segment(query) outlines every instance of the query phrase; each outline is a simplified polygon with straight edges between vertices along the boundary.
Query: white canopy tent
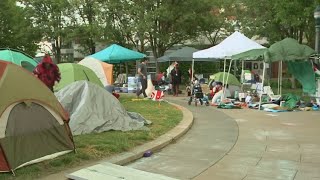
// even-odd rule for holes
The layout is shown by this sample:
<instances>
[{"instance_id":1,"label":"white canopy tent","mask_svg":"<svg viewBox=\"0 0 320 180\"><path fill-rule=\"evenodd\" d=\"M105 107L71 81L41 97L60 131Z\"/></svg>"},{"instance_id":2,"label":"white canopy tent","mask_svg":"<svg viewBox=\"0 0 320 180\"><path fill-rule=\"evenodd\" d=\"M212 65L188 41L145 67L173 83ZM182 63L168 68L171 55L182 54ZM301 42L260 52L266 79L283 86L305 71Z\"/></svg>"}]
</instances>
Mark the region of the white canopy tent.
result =
<instances>
[{"instance_id":1,"label":"white canopy tent","mask_svg":"<svg viewBox=\"0 0 320 180\"><path fill-rule=\"evenodd\" d=\"M217 45L210 48L195 52L193 55L192 69L194 69L194 59L209 59L212 61L220 60L224 59L224 73L226 69L226 61L227 59L231 59L231 56L234 55L254 49L261 49L265 48L265 47L250 39L241 33L236 31L231 35ZM230 72L231 66L232 61L231 60L229 68L229 72ZM224 77L223 80L224 82Z\"/></svg>"}]
</instances>

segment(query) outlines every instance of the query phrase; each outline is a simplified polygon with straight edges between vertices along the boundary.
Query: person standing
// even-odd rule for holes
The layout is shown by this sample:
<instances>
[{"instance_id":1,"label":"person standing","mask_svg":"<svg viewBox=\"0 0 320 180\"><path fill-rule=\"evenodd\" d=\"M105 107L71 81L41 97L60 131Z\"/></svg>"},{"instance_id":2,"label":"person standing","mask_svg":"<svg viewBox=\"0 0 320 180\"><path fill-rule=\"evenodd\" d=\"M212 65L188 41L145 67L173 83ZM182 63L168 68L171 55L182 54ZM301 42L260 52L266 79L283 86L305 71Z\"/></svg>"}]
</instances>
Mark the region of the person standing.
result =
<instances>
[{"instance_id":1,"label":"person standing","mask_svg":"<svg viewBox=\"0 0 320 180\"><path fill-rule=\"evenodd\" d=\"M181 70L179 68L179 64L177 64L179 63L175 64L175 68L171 71L171 79L173 91L173 95L176 96L178 96L179 92L179 86L181 83L181 75L182 77Z\"/></svg>"},{"instance_id":2,"label":"person standing","mask_svg":"<svg viewBox=\"0 0 320 180\"><path fill-rule=\"evenodd\" d=\"M57 65L53 63L53 62L50 56L49 55L45 55L40 64L37 65L33 72L33 74L43 82L52 92L54 91L53 88L56 82L59 82L61 79L61 77L59 69Z\"/></svg>"},{"instance_id":3,"label":"person standing","mask_svg":"<svg viewBox=\"0 0 320 180\"><path fill-rule=\"evenodd\" d=\"M138 68L139 82L140 80L142 88L141 89L137 91L137 97L139 97L142 93L144 96L144 98L148 98L147 97L145 90L147 89L147 59L145 58L143 59L142 59L140 64Z\"/></svg>"}]
</instances>

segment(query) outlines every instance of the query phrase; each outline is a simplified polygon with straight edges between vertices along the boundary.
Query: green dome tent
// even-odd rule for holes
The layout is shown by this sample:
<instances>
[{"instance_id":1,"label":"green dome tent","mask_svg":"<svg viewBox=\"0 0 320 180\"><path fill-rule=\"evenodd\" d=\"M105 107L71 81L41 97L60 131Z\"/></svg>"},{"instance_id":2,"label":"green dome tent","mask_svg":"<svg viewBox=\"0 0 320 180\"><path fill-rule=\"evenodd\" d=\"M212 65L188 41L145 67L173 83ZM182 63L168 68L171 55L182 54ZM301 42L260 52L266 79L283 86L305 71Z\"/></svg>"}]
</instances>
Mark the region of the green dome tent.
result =
<instances>
[{"instance_id":1,"label":"green dome tent","mask_svg":"<svg viewBox=\"0 0 320 180\"><path fill-rule=\"evenodd\" d=\"M59 69L61 74L61 81L54 87L54 91L58 91L65 87L66 86L74 82L82 80L86 80L91 82L101 87L103 87L102 83L101 82L94 72L90 69L86 67L79 64L69 63L64 63L62 64L58 64Z\"/></svg>"},{"instance_id":2,"label":"green dome tent","mask_svg":"<svg viewBox=\"0 0 320 180\"><path fill-rule=\"evenodd\" d=\"M26 69L31 72L32 72L37 65L37 62L29 56L21 52L15 50L3 49L1 50L0 51L0 59L20 66Z\"/></svg>"},{"instance_id":3,"label":"green dome tent","mask_svg":"<svg viewBox=\"0 0 320 180\"><path fill-rule=\"evenodd\" d=\"M239 81L235 76L231 74L226 72L225 75L225 80L224 78L225 82L229 74L229 76L227 84L231 85L240 86L241 86L241 85ZM223 82L223 80L224 72L219 72L215 74L210 76L210 79L214 79L216 81Z\"/></svg>"}]
</instances>

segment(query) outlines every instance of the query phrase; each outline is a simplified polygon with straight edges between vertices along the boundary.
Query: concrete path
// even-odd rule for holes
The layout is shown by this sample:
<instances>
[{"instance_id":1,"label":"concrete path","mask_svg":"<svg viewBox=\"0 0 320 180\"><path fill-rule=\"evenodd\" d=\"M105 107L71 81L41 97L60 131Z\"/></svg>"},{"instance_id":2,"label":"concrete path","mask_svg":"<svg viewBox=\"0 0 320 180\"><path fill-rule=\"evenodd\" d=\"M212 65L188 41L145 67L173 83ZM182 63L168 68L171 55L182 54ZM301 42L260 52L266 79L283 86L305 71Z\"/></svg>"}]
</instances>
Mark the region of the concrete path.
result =
<instances>
[{"instance_id":1,"label":"concrete path","mask_svg":"<svg viewBox=\"0 0 320 180\"><path fill-rule=\"evenodd\" d=\"M215 179L220 180L272 180L276 179L283 180L313 180L320 179L320 112L303 112L271 113L260 111L246 109L236 110L219 110L213 107L201 107L187 106L185 98L171 98L173 102L184 106L188 108L194 113L195 119L195 124L189 132L175 144L170 145L150 158L142 159L128 166L146 171L163 174L169 176L181 179L210 180Z\"/></svg>"},{"instance_id":2,"label":"concrete path","mask_svg":"<svg viewBox=\"0 0 320 180\"><path fill-rule=\"evenodd\" d=\"M180 138L177 142L166 147L160 152L155 154L149 158L143 158L127 166L146 171L161 174L180 179L191 179L199 175L224 157L232 148L236 142L238 137L238 125L235 121L223 113L213 109L211 107L201 106L196 107L193 105L188 107L186 98L182 98L171 98L170 101L179 105L187 107L194 114L194 124L187 134Z\"/></svg>"},{"instance_id":3,"label":"concrete path","mask_svg":"<svg viewBox=\"0 0 320 180\"><path fill-rule=\"evenodd\" d=\"M239 123L239 137L237 142L233 149L216 165L208 169L195 178L197 180L219 179L230 180L228 179L243 180L272 180L276 179L283 180L311 180L320 179L320 112L301 112L279 113L269 113L261 111L247 110L244 109L240 110L222 110L233 117Z\"/></svg>"}]
</instances>

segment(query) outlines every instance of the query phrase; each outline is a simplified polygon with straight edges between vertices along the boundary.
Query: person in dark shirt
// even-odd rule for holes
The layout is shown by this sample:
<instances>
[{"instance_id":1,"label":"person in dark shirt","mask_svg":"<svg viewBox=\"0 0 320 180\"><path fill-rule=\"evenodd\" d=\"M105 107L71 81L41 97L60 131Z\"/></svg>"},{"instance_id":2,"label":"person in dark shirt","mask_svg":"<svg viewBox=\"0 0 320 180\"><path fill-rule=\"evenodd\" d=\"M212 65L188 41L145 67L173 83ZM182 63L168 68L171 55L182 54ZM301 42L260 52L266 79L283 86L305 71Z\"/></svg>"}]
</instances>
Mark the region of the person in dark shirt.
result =
<instances>
[{"instance_id":1,"label":"person in dark shirt","mask_svg":"<svg viewBox=\"0 0 320 180\"><path fill-rule=\"evenodd\" d=\"M173 93L174 96L178 96L179 92L179 86L181 83L181 76L182 78L181 70L179 68L179 64L176 64L174 69L172 70L170 74L171 74L171 81L172 85Z\"/></svg>"},{"instance_id":2,"label":"person in dark shirt","mask_svg":"<svg viewBox=\"0 0 320 180\"><path fill-rule=\"evenodd\" d=\"M145 90L147 89L147 59L145 58L143 59L142 59L140 64L138 68L139 82L140 80L142 88L141 89L137 91L137 97L139 97L142 93L146 99L147 97Z\"/></svg>"}]
</instances>

